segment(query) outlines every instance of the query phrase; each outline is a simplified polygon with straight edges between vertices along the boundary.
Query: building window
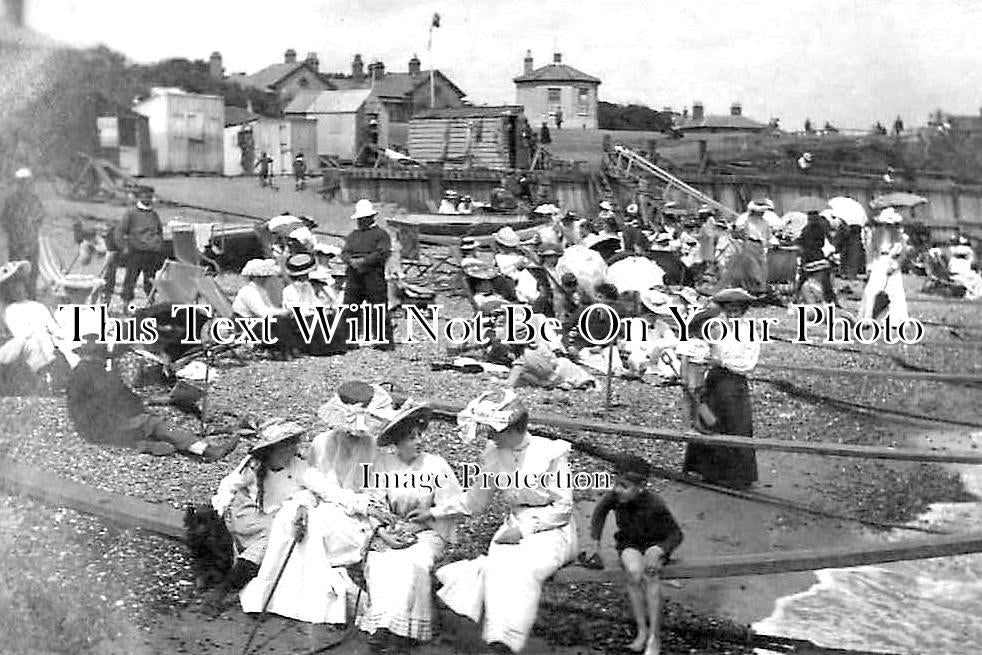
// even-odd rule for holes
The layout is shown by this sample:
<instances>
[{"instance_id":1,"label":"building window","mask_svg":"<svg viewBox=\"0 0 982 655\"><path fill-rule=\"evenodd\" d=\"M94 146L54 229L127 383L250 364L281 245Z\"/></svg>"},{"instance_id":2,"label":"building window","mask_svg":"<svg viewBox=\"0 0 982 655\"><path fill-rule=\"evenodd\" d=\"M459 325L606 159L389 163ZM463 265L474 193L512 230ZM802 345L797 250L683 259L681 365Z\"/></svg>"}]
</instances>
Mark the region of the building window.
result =
<instances>
[{"instance_id":1,"label":"building window","mask_svg":"<svg viewBox=\"0 0 982 655\"><path fill-rule=\"evenodd\" d=\"M547 88L547 99L548 111L553 114L560 108L562 103L561 96L561 88Z\"/></svg>"},{"instance_id":2,"label":"building window","mask_svg":"<svg viewBox=\"0 0 982 655\"><path fill-rule=\"evenodd\" d=\"M577 89L577 115L585 116L589 114L589 109L590 89L582 87Z\"/></svg>"}]
</instances>

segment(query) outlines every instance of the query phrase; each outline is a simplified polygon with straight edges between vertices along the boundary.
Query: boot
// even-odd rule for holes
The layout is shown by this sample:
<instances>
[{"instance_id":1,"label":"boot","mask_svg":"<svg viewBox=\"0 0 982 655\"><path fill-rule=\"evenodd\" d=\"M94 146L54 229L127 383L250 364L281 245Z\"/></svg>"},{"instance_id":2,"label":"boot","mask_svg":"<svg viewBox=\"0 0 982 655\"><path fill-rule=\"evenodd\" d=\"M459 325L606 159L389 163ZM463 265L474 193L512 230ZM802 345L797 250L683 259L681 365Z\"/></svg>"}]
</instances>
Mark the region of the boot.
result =
<instances>
[{"instance_id":1,"label":"boot","mask_svg":"<svg viewBox=\"0 0 982 655\"><path fill-rule=\"evenodd\" d=\"M259 566L248 559L237 559L235 563L223 581L203 597L203 604L209 612L216 616L222 613L228 604L230 599L258 574Z\"/></svg>"}]
</instances>

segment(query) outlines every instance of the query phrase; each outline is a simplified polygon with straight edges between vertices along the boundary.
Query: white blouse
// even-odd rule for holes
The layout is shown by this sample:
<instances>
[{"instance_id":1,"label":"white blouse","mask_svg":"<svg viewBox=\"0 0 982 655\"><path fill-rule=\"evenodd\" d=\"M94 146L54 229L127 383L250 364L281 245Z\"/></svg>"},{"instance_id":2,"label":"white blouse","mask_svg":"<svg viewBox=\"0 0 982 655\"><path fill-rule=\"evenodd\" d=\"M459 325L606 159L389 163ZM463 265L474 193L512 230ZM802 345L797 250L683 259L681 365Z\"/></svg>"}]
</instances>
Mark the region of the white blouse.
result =
<instances>
[{"instance_id":1,"label":"white blouse","mask_svg":"<svg viewBox=\"0 0 982 655\"><path fill-rule=\"evenodd\" d=\"M562 440L554 440L527 434L522 443L514 449L500 448L490 441L479 466L482 473L518 475L520 479L529 474L553 473L551 480L544 480L545 484L536 488L514 485L500 490L523 536L538 532L566 526L571 520L573 509L572 486L567 482L561 486L558 481L571 474L568 456L572 445ZM442 518L460 514L470 516L479 514L486 510L498 489L492 484L485 486L479 478L468 482L473 486L464 494L450 499L433 507L431 512L434 517Z\"/></svg>"}]
</instances>

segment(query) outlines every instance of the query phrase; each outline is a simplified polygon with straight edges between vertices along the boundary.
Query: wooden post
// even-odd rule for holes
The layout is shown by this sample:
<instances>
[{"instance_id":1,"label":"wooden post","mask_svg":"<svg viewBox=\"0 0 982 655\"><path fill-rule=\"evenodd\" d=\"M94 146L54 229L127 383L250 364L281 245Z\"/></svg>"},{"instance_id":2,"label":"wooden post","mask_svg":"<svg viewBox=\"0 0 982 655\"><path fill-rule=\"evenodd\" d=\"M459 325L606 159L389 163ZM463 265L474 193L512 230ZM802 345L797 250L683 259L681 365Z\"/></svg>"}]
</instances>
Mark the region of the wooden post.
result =
<instances>
[{"instance_id":1,"label":"wooden post","mask_svg":"<svg viewBox=\"0 0 982 655\"><path fill-rule=\"evenodd\" d=\"M605 410L609 410L611 406L612 386L612 368L614 347L612 343L608 347L608 361L606 377L605 406Z\"/></svg>"}]
</instances>

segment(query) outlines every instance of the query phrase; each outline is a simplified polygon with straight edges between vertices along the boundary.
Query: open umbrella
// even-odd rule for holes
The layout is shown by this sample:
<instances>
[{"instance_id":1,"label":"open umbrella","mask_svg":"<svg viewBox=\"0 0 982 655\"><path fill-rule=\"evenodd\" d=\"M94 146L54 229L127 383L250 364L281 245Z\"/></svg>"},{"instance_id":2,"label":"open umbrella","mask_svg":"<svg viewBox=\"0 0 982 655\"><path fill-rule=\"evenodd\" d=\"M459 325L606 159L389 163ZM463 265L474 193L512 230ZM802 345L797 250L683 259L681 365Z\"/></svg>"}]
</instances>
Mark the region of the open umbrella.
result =
<instances>
[{"instance_id":1,"label":"open umbrella","mask_svg":"<svg viewBox=\"0 0 982 655\"><path fill-rule=\"evenodd\" d=\"M856 226L862 226L866 225L868 218L867 213L861 203L849 197L837 197L829 200L828 204L832 211L833 215L847 225Z\"/></svg>"},{"instance_id":2,"label":"open umbrella","mask_svg":"<svg viewBox=\"0 0 982 655\"><path fill-rule=\"evenodd\" d=\"M607 269L607 281L615 286L620 293L633 291L642 292L663 284L665 274L662 268L653 261L644 257L633 256L617 261Z\"/></svg>"},{"instance_id":3,"label":"open umbrella","mask_svg":"<svg viewBox=\"0 0 982 655\"><path fill-rule=\"evenodd\" d=\"M574 244L566 248L557 263L556 270L557 277L561 279L564 273L571 273L576 277L581 291L592 292L599 283L603 282L607 271L607 266L602 256L594 250L578 244Z\"/></svg>"},{"instance_id":4,"label":"open umbrella","mask_svg":"<svg viewBox=\"0 0 982 655\"><path fill-rule=\"evenodd\" d=\"M799 212L807 214L813 212L818 213L824 210L828 207L828 202L821 198L806 196L797 199L791 206L790 211Z\"/></svg>"},{"instance_id":5,"label":"open umbrella","mask_svg":"<svg viewBox=\"0 0 982 655\"><path fill-rule=\"evenodd\" d=\"M888 207L913 207L921 204L925 204L929 201L921 196L905 192L893 192L876 197L870 205L875 209L880 209Z\"/></svg>"},{"instance_id":6,"label":"open umbrella","mask_svg":"<svg viewBox=\"0 0 982 655\"><path fill-rule=\"evenodd\" d=\"M550 215L555 214L560 212L560 209L556 205L552 204L544 204L536 207L532 212L538 214Z\"/></svg>"},{"instance_id":7,"label":"open umbrella","mask_svg":"<svg viewBox=\"0 0 982 655\"><path fill-rule=\"evenodd\" d=\"M807 222L807 215L801 212L793 211L784 215L780 232L790 239L798 239Z\"/></svg>"},{"instance_id":8,"label":"open umbrella","mask_svg":"<svg viewBox=\"0 0 982 655\"><path fill-rule=\"evenodd\" d=\"M273 218L267 222L266 227L272 232L282 236L287 236L291 232L306 225L299 217L284 214Z\"/></svg>"}]
</instances>

